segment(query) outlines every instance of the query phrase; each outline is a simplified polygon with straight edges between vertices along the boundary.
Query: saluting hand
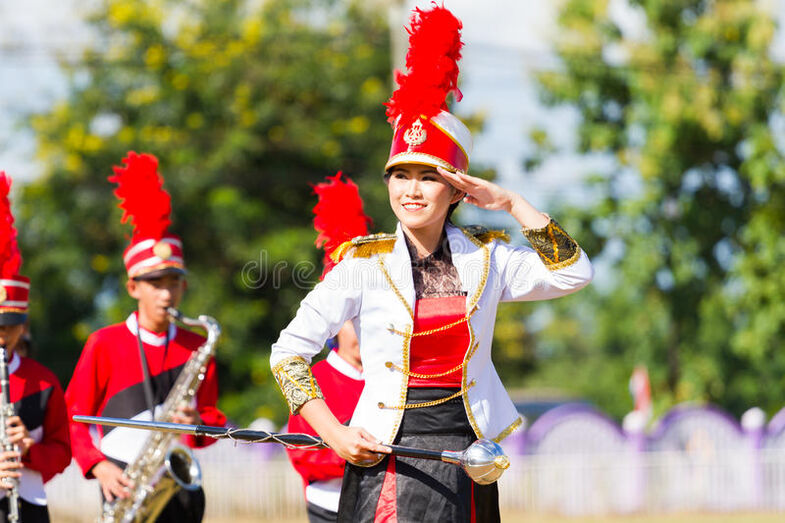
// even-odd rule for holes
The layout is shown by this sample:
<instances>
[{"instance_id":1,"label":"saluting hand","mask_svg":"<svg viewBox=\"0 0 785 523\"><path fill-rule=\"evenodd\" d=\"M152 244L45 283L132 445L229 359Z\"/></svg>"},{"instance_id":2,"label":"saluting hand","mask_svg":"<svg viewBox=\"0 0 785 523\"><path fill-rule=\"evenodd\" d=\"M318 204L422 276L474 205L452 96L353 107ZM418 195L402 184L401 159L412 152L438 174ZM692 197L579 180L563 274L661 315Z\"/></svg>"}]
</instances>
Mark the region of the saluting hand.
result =
<instances>
[{"instance_id":1,"label":"saluting hand","mask_svg":"<svg viewBox=\"0 0 785 523\"><path fill-rule=\"evenodd\" d=\"M12 416L7 421L7 434L11 443L17 445L22 456L26 455L30 448L35 442L29 433L23 422L19 416Z\"/></svg>"},{"instance_id":2,"label":"saluting hand","mask_svg":"<svg viewBox=\"0 0 785 523\"><path fill-rule=\"evenodd\" d=\"M21 457L20 453L15 451L5 451L0 453L0 488L7 489L11 489L13 486L6 481L7 478L20 478L23 466L20 461Z\"/></svg>"},{"instance_id":3,"label":"saluting hand","mask_svg":"<svg viewBox=\"0 0 785 523\"><path fill-rule=\"evenodd\" d=\"M437 171L443 176L446 181L459 190L466 193L464 201L483 209L490 210L500 210L509 212L512 206L512 201L516 194L486 180L466 174L460 171L451 172L441 167L437 167Z\"/></svg>"},{"instance_id":4,"label":"saluting hand","mask_svg":"<svg viewBox=\"0 0 785 523\"><path fill-rule=\"evenodd\" d=\"M436 171L449 183L457 189L466 193L464 201L482 209L505 211L514 217L523 228L532 229L545 227L551 219L539 211L520 195L486 180L465 174L459 171L451 172L438 166Z\"/></svg>"}]
</instances>

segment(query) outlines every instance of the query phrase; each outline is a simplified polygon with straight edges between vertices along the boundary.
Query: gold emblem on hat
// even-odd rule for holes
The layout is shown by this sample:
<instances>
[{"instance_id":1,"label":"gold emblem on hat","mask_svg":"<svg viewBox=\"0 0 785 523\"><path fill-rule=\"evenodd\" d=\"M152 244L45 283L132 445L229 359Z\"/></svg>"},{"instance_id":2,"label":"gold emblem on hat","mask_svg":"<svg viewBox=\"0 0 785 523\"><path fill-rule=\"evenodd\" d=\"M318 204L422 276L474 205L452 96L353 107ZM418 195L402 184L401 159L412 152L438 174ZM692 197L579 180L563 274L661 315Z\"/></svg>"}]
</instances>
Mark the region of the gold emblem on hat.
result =
<instances>
[{"instance_id":1,"label":"gold emblem on hat","mask_svg":"<svg viewBox=\"0 0 785 523\"><path fill-rule=\"evenodd\" d=\"M420 145L426 141L427 137L427 133L421 124L419 117L412 125L404 134L404 141L410 146L415 146Z\"/></svg>"},{"instance_id":2,"label":"gold emblem on hat","mask_svg":"<svg viewBox=\"0 0 785 523\"><path fill-rule=\"evenodd\" d=\"M0 286L0 302L2 302L6 301L8 297L7 292L4 286Z\"/></svg>"},{"instance_id":3,"label":"gold emblem on hat","mask_svg":"<svg viewBox=\"0 0 785 523\"><path fill-rule=\"evenodd\" d=\"M153 248L153 253L158 257L164 260L169 259L172 255L172 250L171 246L167 243L162 241L158 241Z\"/></svg>"}]
</instances>

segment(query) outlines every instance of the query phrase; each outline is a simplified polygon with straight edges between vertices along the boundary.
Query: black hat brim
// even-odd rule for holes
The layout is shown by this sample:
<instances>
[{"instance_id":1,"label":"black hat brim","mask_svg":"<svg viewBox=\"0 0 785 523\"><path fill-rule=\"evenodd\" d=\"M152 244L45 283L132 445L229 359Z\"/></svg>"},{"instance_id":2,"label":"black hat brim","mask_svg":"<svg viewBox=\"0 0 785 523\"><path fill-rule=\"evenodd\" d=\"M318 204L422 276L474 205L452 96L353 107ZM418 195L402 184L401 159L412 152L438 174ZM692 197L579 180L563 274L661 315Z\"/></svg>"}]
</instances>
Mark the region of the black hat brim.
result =
<instances>
[{"instance_id":1,"label":"black hat brim","mask_svg":"<svg viewBox=\"0 0 785 523\"><path fill-rule=\"evenodd\" d=\"M137 281L157 279L169 274L185 275L187 270L177 267L166 267L135 276L133 279Z\"/></svg>"},{"instance_id":2,"label":"black hat brim","mask_svg":"<svg viewBox=\"0 0 785 523\"><path fill-rule=\"evenodd\" d=\"M11 312L0 312L0 326L10 326L17 325L25 323L27 319L27 313Z\"/></svg>"}]
</instances>

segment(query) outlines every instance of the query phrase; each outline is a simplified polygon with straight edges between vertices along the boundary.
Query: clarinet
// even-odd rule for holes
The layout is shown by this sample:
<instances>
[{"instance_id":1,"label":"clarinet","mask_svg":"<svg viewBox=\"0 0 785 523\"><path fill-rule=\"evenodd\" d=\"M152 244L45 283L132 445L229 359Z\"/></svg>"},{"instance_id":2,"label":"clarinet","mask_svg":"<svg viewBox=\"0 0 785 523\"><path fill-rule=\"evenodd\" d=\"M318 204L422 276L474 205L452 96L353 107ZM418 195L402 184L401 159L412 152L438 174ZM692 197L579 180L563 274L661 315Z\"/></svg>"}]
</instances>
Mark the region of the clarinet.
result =
<instances>
[{"instance_id":1,"label":"clarinet","mask_svg":"<svg viewBox=\"0 0 785 523\"><path fill-rule=\"evenodd\" d=\"M14 405L10 401L7 353L5 346L0 345L0 387L2 390L0 397L0 443L3 451L13 451L18 452L18 446L14 444L10 443L6 430L7 426L7 420L11 417L15 416ZM5 482L13 486L7 491L8 503L8 522L19 523L21 520L19 508L19 483L18 478L5 478Z\"/></svg>"}]
</instances>

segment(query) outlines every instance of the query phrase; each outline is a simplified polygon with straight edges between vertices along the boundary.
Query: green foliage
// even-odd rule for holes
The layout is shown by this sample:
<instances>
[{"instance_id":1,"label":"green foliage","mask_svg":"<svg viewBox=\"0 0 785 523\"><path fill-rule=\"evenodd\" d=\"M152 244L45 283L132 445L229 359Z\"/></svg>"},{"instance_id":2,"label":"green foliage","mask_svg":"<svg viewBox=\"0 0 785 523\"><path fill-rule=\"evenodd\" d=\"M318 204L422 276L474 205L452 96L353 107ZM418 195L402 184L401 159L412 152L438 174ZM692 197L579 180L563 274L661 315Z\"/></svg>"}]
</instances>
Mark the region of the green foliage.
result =
<instances>
[{"instance_id":1,"label":"green foliage","mask_svg":"<svg viewBox=\"0 0 785 523\"><path fill-rule=\"evenodd\" d=\"M353 1L297 0L251 3L238 1L104 0L90 18L98 41L79 64L71 66L71 87L69 97L50 111L30 119L38 141L37 156L45 167L45 175L23 189L16 202L26 272L32 279L32 329L39 357L67 383L87 335L98 327L124 319L135 305L125 294L122 255L131 227L123 225L107 177L129 149L156 154L174 205L173 231L184 238L190 286L182 308L187 315L210 314L221 322L224 334L217 351L222 392L220 404L237 423L246 423L260 415L282 420L286 409L268 368L269 347L321 272L310 210L316 202L310 187L341 168L370 192L364 196L369 213L388 209L380 173L389 145L390 130L382 103L390 92L388 30L380 13ZM388 228L392 219L386 211L375 227Z\"/></svg>"},{"instance_id":2,"label":"green foliage","mask_svg":"<svg viewBox=\"0 0 785 523\"><path fill-rule=\"evenodd\" d=\"M545 101L551 104L568 104L580 111L579 148L583 153L603 153L616 160L613 167L593 182L602 196L586 208L573 211L571 231L589 253L611 273L610 284L582 294L577 302L568 303L557 317L562 317L578 303L594 312L583 323L580 339L569 344L559 328L551 328L548 343L555 345L551 359L543 361L541 373L621 414L630 406L611 399L610 390L623 397L626 380L636 363L647 363L652 377L653 395L659 410L683 400L710 400L738 413L756 404L772 412L782 407L785 388L785 355L779 347L785 333L785 277L781 268L785 255L785 240L781 233L785 220L785 166L781 137L774 128L782 123L783 66L772 61L769 54L776 23L757 1L639 0L628 2L646 21L645 34L627 34L611 16L605 0L568 0L561 9L558 51L564 67L539 76ZM638 189L620 190L622 180L635 179Z\"/></svg>"}]
</instances>

